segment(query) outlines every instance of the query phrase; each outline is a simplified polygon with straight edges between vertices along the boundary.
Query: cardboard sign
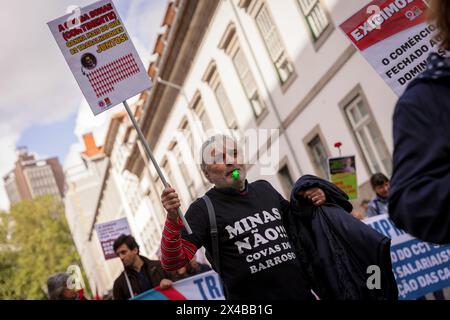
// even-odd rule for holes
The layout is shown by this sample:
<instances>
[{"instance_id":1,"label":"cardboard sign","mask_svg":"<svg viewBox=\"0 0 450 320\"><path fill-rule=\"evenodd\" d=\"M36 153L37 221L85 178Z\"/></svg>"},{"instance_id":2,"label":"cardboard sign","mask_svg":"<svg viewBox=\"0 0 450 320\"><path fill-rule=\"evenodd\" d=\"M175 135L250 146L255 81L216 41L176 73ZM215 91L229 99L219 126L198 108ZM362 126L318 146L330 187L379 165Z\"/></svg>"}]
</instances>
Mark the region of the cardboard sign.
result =
<instances>
[{"instance_id":1,"label":"cardboard sign","mask_svg":"<svg viewBox=\"0 0 450 320\"><path fill-rule=\"evenodd\" d=\"M49 22L48 25L73 74L94 114L97 115L151 87L151 81L112 1L104 0L92 4L74 11L74 12Z\"/></svg>"},{"instance_id":2,"label":"cardboard sign","mask_svg":"<svg viewBox=\"0 0 450 320\"><path fill-rule=\"evenodd\" d=\"M429 0L377 0L371 2L340 25L340 27L367 60L396 94L400 96L412 80L421 73L426 70L427 64L426 60L431 52L436 51L443 55L446 52L438 48L439 43L434 37L435 26L426 23L426 12Z\"/></svg>"},{"instance_id":3,"label":"cardboard sign","mask_svg":"<svg viewBox=\"0 0 450 320\"><path fill-rule=\"evenodd\" d=\"M122 234L128 235L132 234L126 218L116 220L112 221L94 225L104 254L105 260L113 259L117 257L114 251L113 246L114 241Z\"/></svg>"},{"instance_id":4,"label":"cardboard sign","mask_svg":"<svg viewBox=\"0 0 450 320\"><path fill-rule=\"evenodd\" d=\"M358 188L356 171L355 160L355 156L345 156L343 157L329 158L328 160L330 181L338 187L348 195L350 200L358 199Z\"/></svg>"},{"instance_id":5,"label":"cardboard sign","mask_svg":"<svg viewBox=\"0 0 450 320\"><path fill-rule=\"evenodd\" d=\"M436 245L424 242L412 237L404 231L397 228L389 218L387 214L384 214L362 220L368 225L377 231L391 239L391 257L394 274L397 282L399 293L399 299L404 300L416 299L425 295L445 288L450 286L450 245Z\"/></svg>"}]
</instances>

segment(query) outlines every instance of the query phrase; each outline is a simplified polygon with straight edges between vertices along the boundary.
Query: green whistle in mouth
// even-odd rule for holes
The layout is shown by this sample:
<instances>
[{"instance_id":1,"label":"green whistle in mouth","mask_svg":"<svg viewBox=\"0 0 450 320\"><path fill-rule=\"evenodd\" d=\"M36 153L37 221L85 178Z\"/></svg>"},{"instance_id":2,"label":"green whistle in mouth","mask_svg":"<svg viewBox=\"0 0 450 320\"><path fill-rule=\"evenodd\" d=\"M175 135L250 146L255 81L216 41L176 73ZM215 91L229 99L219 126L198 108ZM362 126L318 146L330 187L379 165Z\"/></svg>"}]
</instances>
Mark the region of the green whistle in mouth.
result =
<instances>
[{"instance_id":1,"label":"green whistle in mouth","mask_svg":"<svg viewBox=\"0 0 450 320\"><path fill-rule=\"evenodd\" d=\"M238 169L234 169L236 170L233 170L232 174L232 178L235 180L238 180L240 176L239 170Z\"/></svg>"}]
</instances>

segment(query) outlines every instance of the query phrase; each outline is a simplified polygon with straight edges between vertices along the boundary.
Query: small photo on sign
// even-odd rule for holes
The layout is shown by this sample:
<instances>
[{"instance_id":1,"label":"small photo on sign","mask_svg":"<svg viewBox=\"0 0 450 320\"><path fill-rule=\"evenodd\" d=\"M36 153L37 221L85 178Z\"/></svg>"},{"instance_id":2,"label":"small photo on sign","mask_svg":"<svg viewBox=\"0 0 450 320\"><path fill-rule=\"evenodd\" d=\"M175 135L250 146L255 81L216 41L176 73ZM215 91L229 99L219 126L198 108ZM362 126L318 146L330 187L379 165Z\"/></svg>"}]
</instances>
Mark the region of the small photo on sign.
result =
<instances>
[{"instance_id":1,"label":"small photo on sign","mask_svg":"<svg viewBox=\"0 0 450 320\"><path fill-rule=\"evenodd\" d=\"M334 160L330 162L330 173L333 174L350 172L354 172L356 171L355 164L355 158L353 157L341 157L343 158L338 158L332 159Z\"/></svg>"},{"instance_id":2,"label":"small photo on sign","mask_svg":"<svg viewBox=\"0 0 450 320\"><path fill-rule=\"evenodd\" d=\"M89 70L90 70L94 69L97 65L97 59L94 55L90 53L85 53L87 54L83 54L81 58L81 63L83 67Z\"/></svg>"}]
</instances>

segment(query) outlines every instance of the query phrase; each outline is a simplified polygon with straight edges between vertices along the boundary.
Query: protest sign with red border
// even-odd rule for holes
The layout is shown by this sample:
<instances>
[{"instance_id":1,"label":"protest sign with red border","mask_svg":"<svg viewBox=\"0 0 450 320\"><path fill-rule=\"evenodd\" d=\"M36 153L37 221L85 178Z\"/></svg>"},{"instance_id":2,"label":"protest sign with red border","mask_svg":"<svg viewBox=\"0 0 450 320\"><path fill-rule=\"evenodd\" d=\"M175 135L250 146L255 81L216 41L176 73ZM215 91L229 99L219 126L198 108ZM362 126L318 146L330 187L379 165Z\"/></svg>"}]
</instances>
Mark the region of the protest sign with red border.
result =
<instances>
[{"instance_id":1,"label":"protest sign with red border","mask_svg":"<svg viewBox=\"0 0 450 320\"><path fill-rule=\"evenodd\" d=\"M434 51L445 54L443 50L439 48L439 41L434 36L435 27L426 22L426 12L428 5L428 0L376 0L371 2L342 23L340 27L347 36L396 94L400 96L412 80L421 73L426 70L427 64L426 60L429 54Z\"/></svg>"}]
</instances>

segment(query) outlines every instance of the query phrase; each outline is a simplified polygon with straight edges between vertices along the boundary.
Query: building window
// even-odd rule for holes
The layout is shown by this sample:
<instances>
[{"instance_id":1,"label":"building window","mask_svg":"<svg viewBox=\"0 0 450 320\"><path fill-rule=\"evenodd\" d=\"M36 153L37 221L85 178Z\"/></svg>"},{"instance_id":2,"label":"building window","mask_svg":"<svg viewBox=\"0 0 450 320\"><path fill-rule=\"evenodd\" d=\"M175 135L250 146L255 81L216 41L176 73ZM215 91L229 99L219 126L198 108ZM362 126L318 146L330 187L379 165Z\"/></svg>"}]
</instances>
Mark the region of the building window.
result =
<instances>
[{"instance_id":1,"label":"building window","mask_svg":"<svg viewBox=\"0 0 450 320\"><path fill-rule=\"evenodd\" d=\"M218 102L220 106L228 128L235 129L237 128L237 123L236 118L232 109L231 104L223 86L221 82L219 82L214 90L215 95Z\"/></svg>"},{"instance_id":2,"label":"building window","mask_svg":"<svg viewBox=\"0 0 450 320\"><path fill-rule=\"evenodd\" d=\"M200 148L197 150L193 150L196 146L194 142L191 128L188 121L184 120L183 124L181 125L181 129L183 130L185 138L186 138L187 146L190 150L190 154L195 164L195 152L200 152ZM209 183L206 178L202 172L200 164L196 163L196 166L204 186L207 187ZM190 189L192 200L196 195L193 179L192 181L192 187L194 191L193 194ZM202 105L203 110L201 110L201 115L205 115L207 119L207 116L205 111ZM175 145L178 150L179 156L181 156L181 152L178 145ZM182 157L179 160L177 156L177 161L179 162L183 160ZM198 110L198 106L197 104L195 111L196 113ZM191 177L188 173L187 176ZM186 167L184 163L182 164ZM203 120L201 120L203 124ZM205 128L203 125L203 129ZM209 130L210 128L206 129Z\"/></svg>"},{"instance_id":3,"label":"building window","mask_svg":"<svg viewBox=\"0 0 450 320\"><path fill-rule=\"evenodd\" d=\"M192 152L195 145L191 128L187 119L184 119L180 127L186 140L186 141L188 147L191 151L191 154L193 157L193 153ZM179 146L175 143L173 147L174 151L175 149L175 148L179 150Z\"/></svg>"},{"instance_id":4,"label":"building window","mask_svg":"<svg viewBox=\"0 0 450 320\"><path fill-rule=\"evenodd\" d=\"M207 131L212 129L212 125L206 112L204 106L203 108L203 103L202 106L197 109L196 111L200 120L201 121L204 132L208 132Z\"/></svg>"},{"instance_id":5,"label":"building window","mask_svg":"<svg viewBox=\"0 0 450 320\"><path fill-rule=\"evenodd\" d=\"M329 25L330 23L329 19L320 1L321 0L298 0L299 3L304 16L307 22L312 35L314 40L318 40L321 35L322 35Z\"/></svg>"},{"instance_id":6,"label":"building window","mask_svg":"<svg viewBox=\"0 0 450 320\"><path fill-rule=\"evenodd\" d=\"M213 91L215 95L217 101L220 108L226 124L229 129L236 130L238 127L236 117L227 94L219 76L216 65L213 60L209 65L203 79L209 85Z\"/></svg>"},{"instance_id":7,"label":"building window","mask_svg":"<svg viewBox=\"0 0 450 320\"><path fill-rule=\"evenodd\" d=\"M351 126L353 134L361 150L365 160L368 165L371 174L378 172L382 172L388 175L392 174L392 164L390 156L386 146L383 140L382 135L375 121L369 111L369 108L362 96L359 93L351 102L346 105L344 109L347 119Z\"/></svg>"},{"instance_id":8,"label":"building window","mask_svg":"<svg viewBox=\"0 0 450 320\"><path fill-rule=\"evenodd\" d=\"M266 47L268 51L270 57L277 71L279 77L282 84L286 83L287 81L294 72L294 68L292 64L289 60L284 46L282 43L278 30L275 25L266 5L267 4L263 4L260 9L255 18L256 19L256 23L263 39Z\"/></svg>"},{"instance_id":9,"label":"building window","mask_svg":"<svg viewBox=\"0 0 450 320\"><path fill-rule=\"evenodd\" d=\"M202 127L203 133L206 133L207 131L212 129L212 125L209 117L206 111L202 100L199 93L197 93L194 99L192 104L192 108L197 115L201 123Z\"/></svg>"},{"instance_id":10,"label":"building window","mask_svg":"<svg viewBox=\"0 0 450 320\"><path fill-rule=\"evenodd\" d=\"M167 178L167 182L176 190L181 190L176 182L176 181L167 159L166 158L163 162L162 166L161 166ZM186 207L186 203L182 196L179 194L181 205L181 210L184 211L185 211ZM161 195L162 193L162 188L161 190Z\"/></svg>"},{"instance_id":11,"label":"building window","mask_svg":"<svg viewBox=\"0 0 450 320\"><path fill-rule=\"evenodd\" d=\"M166 216L163 207L161 203L160 196L162 193L162 188L155 187L157 183L162 184L160 180L154 180L154 184L155 189L150 188L147 192L147 194L150 200L150 204L149 205L153 208L156 218L160 224L164 224L164 223Z\"/></svg>"},{"instance_id":12,"label":"building window","mask_svg":"<svg viewBox=\"0 0 450 320\"><path fill-rule=\"evenodd\" d=\"M165 159L164 161L163 159L162 170L163 168L165 175L166 173L167 181L170 185L171 184L172 187L177 188L176 186L176 182L169 165L169 163L167 159Z\"/></svg>"},{"instance_id":13,"label":"building window","mask_svg":"<svg viewBox=\"0 0 450 320\"><path fill-rule=\"evenodd\" d=\"M237 119L232 107L231 103L221 80L217 71L216 63L213 60L209 65L202 80L207 83L212 90L216 98L217 103L225 121L226 126L229 130L231 135L237 140L238 140L242 137L242 133L239 129Z\"/></svg>"},{"instance_id":14,"label":"building window","mask_svg":"<svg viewBox=\"0 0 450 320\"><path fill-rule=\"evenodd\" d=\"M266 107L258 91L256 81L252 73L247 59L239 43L234 24L232 22L228 27L219 45L219 49L224 49L225 53L230 56L245 93L250 103L255 118L261 116Z\"/></svg>"},{"instance_id":15,"label":"building window","mask_svg":"<svg viewBox=\"0 0 450 320\"><path fill-rule=\"evenodd\" d=\"M280 178L282 188L286 196L289 196L291 192L292 188L294 184L294 181L291 174L287 164L285 164L279 169L278 174L279 180Z\"/></svg>"},{"instance_id":16,"label":"building window","mask_svg":"<svg viewBox=\"0 0 450 320\"><path fill-rule=\"evenodd\" d=\"M173 148L173 152L176 159L178 163L178 166L183 177L186 186L189 192L190 197L190 201L192 201L196 196L196 194L194 182L190 173L183 158L183 156L179 147L176 143Z\"/></svg>"},{"instance_id":17,"label":"building window","mask_svg":"<svg viewBox=\"0 0 450 320\"><path fill-rule=\"evenodd\" d=\"M313 162L315 167L319 174L322 178L328 178L328 156L324 145L321 140L319 135L316 135L308 144L309 151L312 157Z\"/></svg>"},{"instance_id":18,"label":"building window","mask_svg":"<svg viewBox=\"0 0 450 320\"><path fill-rule=\"evenodd\" d=\"M233 57L232 60L242 84L247 97L249 100L252 107L253 112L256 118L257 118L264 112L265 106L257 89L256 82L251 72L250 68L242 50L243 49L237 48L236 52Z\"/></svg>"}]
</instances>

